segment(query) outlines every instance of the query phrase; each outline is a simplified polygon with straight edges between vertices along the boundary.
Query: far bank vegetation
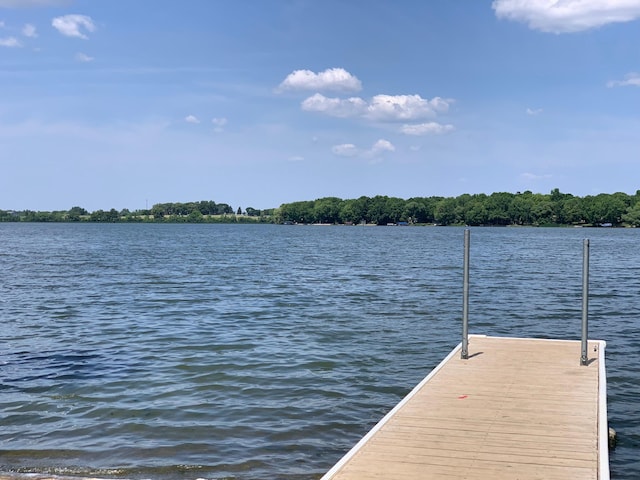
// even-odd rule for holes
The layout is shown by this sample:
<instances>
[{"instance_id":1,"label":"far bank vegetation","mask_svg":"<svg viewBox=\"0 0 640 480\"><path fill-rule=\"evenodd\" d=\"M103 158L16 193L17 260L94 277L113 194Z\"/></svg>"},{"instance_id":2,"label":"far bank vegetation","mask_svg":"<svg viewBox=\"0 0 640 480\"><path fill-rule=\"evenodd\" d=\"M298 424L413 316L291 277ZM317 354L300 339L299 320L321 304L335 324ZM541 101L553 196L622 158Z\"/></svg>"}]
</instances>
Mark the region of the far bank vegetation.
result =
<instances>
[{"instance_id":1,"label":"far bank vegetation","mask_svg":"<svg viewBox=\"0 0 640 480\"><path fill-rule=\"evenodd\" d=\"M570 225L583 226L640 226L640 189L633 195L619 193L580 197L554 190L547 194L533 193L529 191L514 193L500 192L489 194L464 194L457 197L415 197L406 200L388 196L365 197L349 200L343 200L333 197L283 204L278 211L280 220L293 223L366 224L386 225L391 224L421 224L487 226L527 225L532 226Z\"/></svg>"},{"instance_id":2,"label":"far bank vegetation","mask_svg":"<svg viewBox=\"0 0 640 480\"><path fill-rule=\"evenodd\" d=\"M432 225L509 226L640 226L640 189L633 195L620 192L581 197L561 192L556 188L548 194L533 193L529 191L513 193L498 192L490 194L465 194L455 197L415 197L407 199L385 196L365 197L344 200L336 197L286 203L277 208L259 210L251 207L235 209L228 204L205 201L182 203L161 203L144 210L98 210L91 213L80 207L74 207L67 211L0 211L0 222L100 222L105 223L130 222L179 223L263 223L318 224Z\"/></svg>"}]
</instances>

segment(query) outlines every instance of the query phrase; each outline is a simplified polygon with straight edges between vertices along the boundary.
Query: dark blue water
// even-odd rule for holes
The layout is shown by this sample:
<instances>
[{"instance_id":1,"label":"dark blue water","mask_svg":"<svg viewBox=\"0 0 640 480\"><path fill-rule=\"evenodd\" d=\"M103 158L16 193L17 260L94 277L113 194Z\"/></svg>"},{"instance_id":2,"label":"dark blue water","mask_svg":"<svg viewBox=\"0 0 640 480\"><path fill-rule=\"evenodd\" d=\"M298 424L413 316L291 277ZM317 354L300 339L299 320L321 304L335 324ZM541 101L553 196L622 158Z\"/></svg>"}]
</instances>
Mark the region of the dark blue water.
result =
<instances>
[{"instance_id":1,"label":"dark blue water","mask_svg":"<svg viewBox=\"0 0 640 480\"><path fill-rule=\"evenodd\" d=\"M321 476L460 341L463 230L458 228L322 227L242 225L0 224L0 475L44 474L159 479L313 479ZM591 238L590 337L606 340L610 423L619 433L619 445L611 456L612 479L639 479L640 416L637 399L640 395L640 230L598 229L473 228L472 232L471 333L579 339L581 312L582 238Z\"/></svg>"}]
</instances>

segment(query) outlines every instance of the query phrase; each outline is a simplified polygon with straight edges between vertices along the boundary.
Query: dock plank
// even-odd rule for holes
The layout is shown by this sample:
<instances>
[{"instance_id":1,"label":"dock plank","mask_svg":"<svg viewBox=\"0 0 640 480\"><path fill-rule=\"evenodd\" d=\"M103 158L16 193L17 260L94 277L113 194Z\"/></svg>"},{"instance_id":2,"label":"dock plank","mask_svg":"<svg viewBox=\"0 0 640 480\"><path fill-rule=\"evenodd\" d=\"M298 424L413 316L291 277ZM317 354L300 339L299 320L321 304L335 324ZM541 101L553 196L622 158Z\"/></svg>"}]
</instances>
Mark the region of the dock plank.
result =
<instances>
[{"instance_id":1,"label":"dock plank","mask_svg":"<svg viewBox=\"0 0 640 480\"><path fill-rule=\"evenodd\" d=\"M511 478L523 480L544 479L608 479L608 469L599 469L601 442L599 434L601 410L599 403L600 362L604 363L604 342L589 341L589 366L580 366L580 341L503 338L472 336L469 345L469 359L459 358L459 347L332 469L324 476L322 480L414 479L453 478L473 480ZM606 478L602 478L601 471L607 471Z\"/></svg>"}]
</instances>

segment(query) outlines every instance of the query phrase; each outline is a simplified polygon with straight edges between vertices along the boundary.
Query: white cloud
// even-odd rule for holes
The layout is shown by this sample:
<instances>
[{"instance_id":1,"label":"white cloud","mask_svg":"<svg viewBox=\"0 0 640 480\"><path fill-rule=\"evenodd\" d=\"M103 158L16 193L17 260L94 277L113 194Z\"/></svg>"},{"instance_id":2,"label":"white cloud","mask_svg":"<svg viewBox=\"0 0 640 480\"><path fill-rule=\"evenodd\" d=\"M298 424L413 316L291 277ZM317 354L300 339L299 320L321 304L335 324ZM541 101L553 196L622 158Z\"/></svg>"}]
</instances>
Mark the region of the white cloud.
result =
<instances>
[{"instance_id":1,"label":"white cloud","mask_svg":"<svg viewBox=\"0 0 640 480\"><path fill-rule=\"evenodd\" d=\"M220 118L214 118L213 117L212 122L215 126L214 131L218 133L222 132L224 131L224 127L226 126L228 122L227 118L222 117Z\"/></svg>"},{"instance_id":2,"label":"white cloud","mask_svg":"<svg viewBox=\"0 0 640 480\"><path fill-rule=\"evenodd\" d=\"M378 139L372 147L371 152L374 153L382 152L387 151L395 151L395 147L392 143L387 140L382 139Z\"/></svg>"},{"instance_id":3,"label":"white cloud","mask_svg":"<svg viewBox=\"0 0 640 480\"><path fill-rule=\"evenodd\" d=\"M292 162L299 162L304 160L304 157L299 155L295 155L288 158L288 160Z\"/></svg>"},{"instance_id":4,"label":"white cloud","mask_svg":"<svg viewBox=\"0 0 640 480\"><path fill-rule=\"evenodd\" d=\"M333 154L339 156L352 157L357 156L359 152L354 144L342 144L333 146L331 150Z\"/></svg>"},{"instance_id":5,"label":"white cloud","mask_svg":"<svg viewBox=\"0 0 640 480\"><path fill-rule=\"evenodd\" d=\"M632 21L640 17L640 0L494 0L492 6L497 17L527 23L531 29L554 33L571 33L599 27L611 23Z\"/></svg>"},{"instance_id":6,"label":"white cloud","mask_svg":"<svg viewBox=\"0 0 640 480\"><path fill-rule=\"evenodd\" d=\"M35 38L38 36L37 33L36 28L34 25L30 24L25 24L22 30L22 34L27 37L31 38Z\"/></svg>"},{"instance_id":7,"label":"white cloud","mask_svg":"<svg viewBox=\"0 0 640 480\"><path fill-rule=\"evenodd\" d=\"M608 82L607 85L609 88L619 86L640 86L640 73L631 73L625 75L624 80L612 81Z\"/></svg>"},{"instance_id":8,"label":"white cloud","mask_svg":"<svg viewBox=\"0 0 640 480\"><path fill-rule=\"evenodd\" d=\"M436 122L426 122L428 123L414 124L407 124L403 125L401 129L402 133L409 135L421 136L426 135L430 135L434 134L437 135L447 133L454 130L453 125L448 124L444 125Z\"/></svg>"},{"instance_id":9,"label":"white cloud","mask_svg":"<svg viewBox=\"0 0 640 480\"><path fill-rule=\"evenodd\" d=\"M401 121L414 120L424 118L435 117L437 113L447 112L450 103L438 97L431 100L424 99L419 95L376 95L372 99L367 109L367 116L375 120L392 121Z\"/></svg>"},{"instance_id":10,"label":"white cloud","mask_svg":"<svg viewBox=\"0 0 640 480\"><path fill-rule=\"evenodd\" d=\"M331 150L334 155L347 157L378 158L385 152L391 152L395 151L395 146L390 141L383 139L379 139L374 143L370 149L361 149L350 143L337 145L333 146Z\"/></svg>"},{"instance_id":11,"label":"white cloud","mask_svg":"<svg viewBox=\"0 0 640 480\"><path fill-rule=\"evenodd\" d=\"M85 63L90 62L94 60L94 58L84 53L83 53L80 52L75 55L75 58L77 61Z\"/></svg>"},{"instance_id":12,"label":"white cloud","mask_svg":"<svg viewBox=\"0 0 640 480\"><path fill-rule=\"evenodd\" d=\"M342 68L331 68L322 72L316 73L309 70L296 70L287 76L283 82L278 87L278 91L289 90L305 90L328 91L354 92L362 90L362 85L359 79Z\"/></svg>"},{"instance_id":13,"label":"white cloud","mask_svg":"<svg viewBox=\"0 0 640 480\"><path fill-rule=\"evenodd\" d=\"M4 21L0 21L0 28L4 28L5 24Z\"/></svg>"},{"instance_id":14,"label":"white cloud","mask_svg":"<svg viewBox=\"0 0 640 480\"><path fill-rule=\"evenodd\" d=\"M424 99L419 95L375 95L369 103L359 97L353 97L345 99L333 97L327 97L319 93L317 93L302 102L301 106L303 110L323 113L327 115L344 118L351 117L362 117L377 121L403 121L434 117L438 114L448 110L450 101L437 97L431 100Z\"/></svg>"},{"instance_id":15,"label":"white cloud","mask_svg":"<svg viewBox=\"0 0 640 480\"><path fill-rule=\"evenodd\" d=\"M526 114L532 116L538 115L543 112L543 109L540 108L536 109L527 108L526 110Z\"/></svg>"},{"instance_id":16,"label":"white cloud","mask_svg":"<svg viewBox=\"0 0 640 480\"><path fill-rule=\"evenodd\" d=\"M366 112L367 106L365 101L358 97L352 97L347 99L335 98L328 98L318 92L312 96L304 100L301 105L302 109L306 111L313 111L323 113L332 116L345 118L361 115Z\"/></svg>"},{"instance_id":17,"label":"white cloud","mask_svg":"<svg viewBox=\"0 0 640 480\"><path fill-rule=\"evenodd\" d=\"M73 14L54 18L52 21L52 26L58 30L61 34L66 36L87 39L86 34L82 32L83 29L89 32L94 32L96 28L90 16Z\"/></svg>"},{"instance_id":18,"label":"white cloud","mask_svg":"<svg viewBox=\"0 0 640 480\"><path fill-rule=\"evenodd\" d=\"M196 116L192 115L189 115L184 118L185 122L193 124L199 124L200 122L200 121Z\"/></svg>"},{"instance_id":19,"label":"white cloud","mask_svg":"<svg viewBox=\"0 0 640 480\"><path fill-rule=\"evenodd\" d=\"M13 48L16 47L21 47L22 45L19 40L14 37L8 37L6 38L1 38L0 41L0 46L5 47Z\"/></svg>"}]
</instances>

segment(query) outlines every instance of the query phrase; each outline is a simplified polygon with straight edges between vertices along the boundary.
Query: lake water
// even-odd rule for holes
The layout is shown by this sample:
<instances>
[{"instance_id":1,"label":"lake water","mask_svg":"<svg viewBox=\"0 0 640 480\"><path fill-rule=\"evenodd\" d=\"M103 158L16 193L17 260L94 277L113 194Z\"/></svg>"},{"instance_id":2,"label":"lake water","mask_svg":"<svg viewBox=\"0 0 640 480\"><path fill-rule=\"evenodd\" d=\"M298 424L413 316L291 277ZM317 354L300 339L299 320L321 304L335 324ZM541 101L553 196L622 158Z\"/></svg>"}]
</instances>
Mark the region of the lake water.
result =
<instances>
[{"instance_id":1,"label":"lake water","mask_svg":"<svg viewBox=\"0 0 640 480\"><path fill-rule=\"evenodd\" d=\"M20 478L29 473L156 479L317 479L461 341L463 228L341 227L254 225L0 224L0 473ZM472 228L470 332L480 334L578 339L581 332L582 238L591 238L590 337L607 341L609 424L618 431L619 445L611 455L612 479L640 479L640 229Z\"/></svg>"}]
</instances>

